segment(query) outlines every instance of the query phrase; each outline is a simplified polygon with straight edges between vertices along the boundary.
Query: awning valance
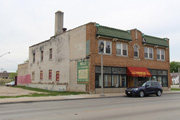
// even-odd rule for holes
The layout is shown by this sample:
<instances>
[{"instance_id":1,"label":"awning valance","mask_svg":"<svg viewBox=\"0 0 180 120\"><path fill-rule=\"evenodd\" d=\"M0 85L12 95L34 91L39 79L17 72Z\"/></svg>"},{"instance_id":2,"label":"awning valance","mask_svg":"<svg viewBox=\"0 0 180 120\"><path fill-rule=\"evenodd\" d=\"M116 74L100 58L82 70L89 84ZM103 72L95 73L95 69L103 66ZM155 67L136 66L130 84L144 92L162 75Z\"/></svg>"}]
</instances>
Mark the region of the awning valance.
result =
<instances>
[{"instance_id":1,"label":"awning valance","mask_svg":"<svg viewBox=\"0 0 180 120\"><path fill-rule=\"evenodd\" d=\"M152 76L148 70L147 68L143 67L127 67L127 74L128 76L139 77L151 77Z\"/></svg>"}]
</instances>

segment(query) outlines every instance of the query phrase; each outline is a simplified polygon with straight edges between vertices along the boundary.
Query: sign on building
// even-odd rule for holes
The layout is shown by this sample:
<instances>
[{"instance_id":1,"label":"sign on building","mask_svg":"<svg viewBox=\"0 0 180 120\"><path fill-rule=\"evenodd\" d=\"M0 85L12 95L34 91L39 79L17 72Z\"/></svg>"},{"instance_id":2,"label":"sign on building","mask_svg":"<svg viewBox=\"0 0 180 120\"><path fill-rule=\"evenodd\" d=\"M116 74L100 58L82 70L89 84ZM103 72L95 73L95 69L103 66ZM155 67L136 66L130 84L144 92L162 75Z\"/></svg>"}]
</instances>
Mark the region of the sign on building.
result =
<instances>
[{"instance_id":1,"label":"sign on building","mask_svg":"<svg viewBox=\"0 0 180 120\"><path fill-rule=\"evenodd\" d=\"M89 82L89 61L78 61L77 64L77 83L80 84L88 84Z\"/></svg>"}]
</instances>

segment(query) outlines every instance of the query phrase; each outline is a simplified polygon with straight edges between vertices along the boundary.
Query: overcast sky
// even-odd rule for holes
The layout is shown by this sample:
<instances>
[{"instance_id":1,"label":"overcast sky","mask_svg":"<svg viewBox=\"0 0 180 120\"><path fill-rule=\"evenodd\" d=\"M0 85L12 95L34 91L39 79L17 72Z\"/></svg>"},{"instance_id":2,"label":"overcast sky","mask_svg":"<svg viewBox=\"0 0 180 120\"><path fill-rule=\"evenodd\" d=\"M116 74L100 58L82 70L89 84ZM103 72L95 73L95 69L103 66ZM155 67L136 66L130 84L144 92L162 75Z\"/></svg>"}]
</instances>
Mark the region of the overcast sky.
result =
<instances>
[{"instance_id":1,"label":"overcast sky","mask_svg":"<svg viewBox=\"0 0 180 120\"><path fill-rule=\"evenodd\" d=\"M55 12L59 10L64 11L64 25L67 29L71 29L90 22L96 22L102 25L116 28L124 30L128 30L136 28L145 34L162 38L170 38L170 61L180 61L180 56L179 52L180 44L180 0L0 0L0 56L8 52L12 52L1 57L0 58L0 72L5 70L9 72L13 72L17 70L18 64L20 64L27 60L29 55L29 46L30 46L48 39L54 35L54 30Z\"/></svg>"}]
</instances>

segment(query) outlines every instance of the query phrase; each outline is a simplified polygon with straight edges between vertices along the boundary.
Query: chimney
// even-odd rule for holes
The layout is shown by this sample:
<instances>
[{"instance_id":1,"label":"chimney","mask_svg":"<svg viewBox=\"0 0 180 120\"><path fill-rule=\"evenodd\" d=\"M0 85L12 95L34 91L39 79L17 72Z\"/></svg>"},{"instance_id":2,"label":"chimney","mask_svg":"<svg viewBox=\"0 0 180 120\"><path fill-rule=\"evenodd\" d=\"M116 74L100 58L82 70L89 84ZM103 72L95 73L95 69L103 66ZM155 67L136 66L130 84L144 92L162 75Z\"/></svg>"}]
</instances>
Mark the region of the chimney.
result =
<instances>
[{"instance_id":1,"label":"chimney","mask_svg":"<svg viewBox=\"0 0 180 120\"><path fill-rule=\"evenodd\" d=\"M63 33L63 15L64 13L60 11L57 11L55 14L55 35L58 35Z\"/></svg>"}]
</instances>

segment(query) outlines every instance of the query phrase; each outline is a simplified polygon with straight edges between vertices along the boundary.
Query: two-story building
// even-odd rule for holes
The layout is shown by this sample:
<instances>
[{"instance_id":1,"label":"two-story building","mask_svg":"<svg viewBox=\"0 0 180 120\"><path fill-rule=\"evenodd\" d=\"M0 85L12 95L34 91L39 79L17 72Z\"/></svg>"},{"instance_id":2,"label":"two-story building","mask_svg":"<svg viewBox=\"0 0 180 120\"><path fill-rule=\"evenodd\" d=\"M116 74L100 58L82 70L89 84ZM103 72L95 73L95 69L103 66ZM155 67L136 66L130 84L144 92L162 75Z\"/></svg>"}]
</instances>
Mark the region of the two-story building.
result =
<instances>
[{"instance_id":1,"label":"two-story building","mask_svg":"<svg viewBox=\"0 0 180 120\"><path fill-rule=\"evenodd\" d=\"M28 76L28 86L61 91L63 90L72 91L82 91L92 93L100 93L101 81L101 71L100 67L101 63L101 54L99 46L102 41L104 43L103 62L104 69L103 70L104 75L103 78L104 92L123 92L126 87L142 85L141 84L148 80L159 81L166 91L170 86L170 75L169 52L169 38L160 38L152 36L147 35L136 29L130 30L122 30L104 26L102 26L96 23L88 23L84 25L78 27L71 30L66 30L63 26L63 12L57 11L55 17L55 35L48 40L42 42L29 47L29 62L26 68L28 72L22 74L20 73L26 70L18 70L18 78L22 78L17 82L22 85L21 80L24 84L23 76Z\"/></svg>"}]
</instances>

